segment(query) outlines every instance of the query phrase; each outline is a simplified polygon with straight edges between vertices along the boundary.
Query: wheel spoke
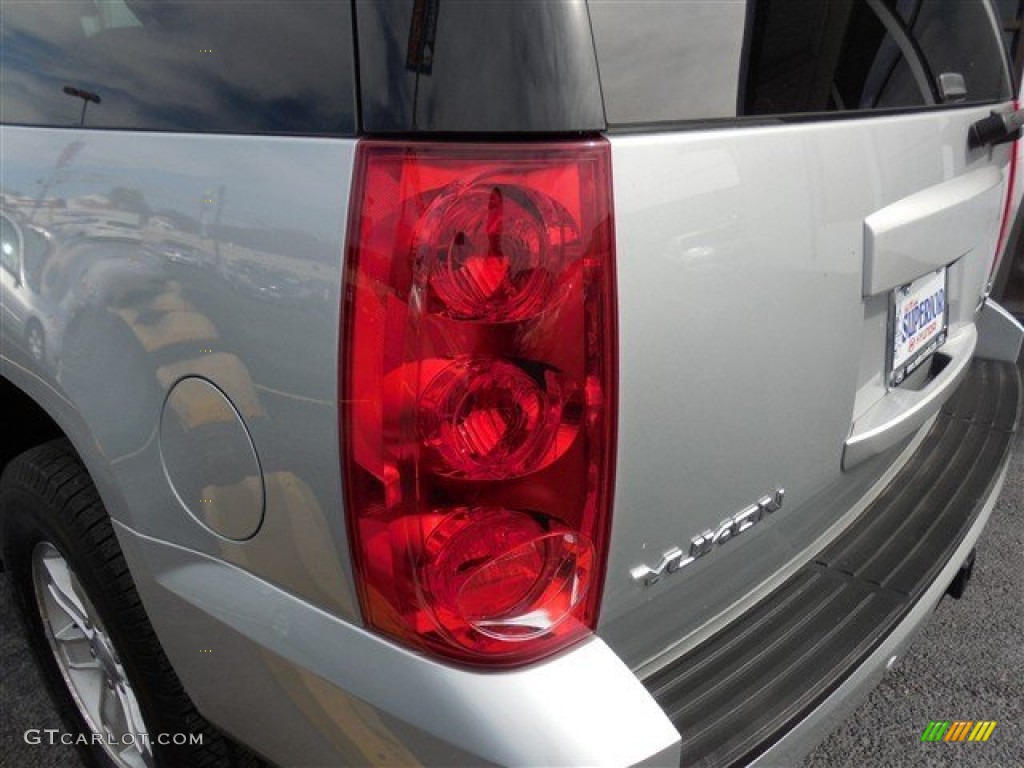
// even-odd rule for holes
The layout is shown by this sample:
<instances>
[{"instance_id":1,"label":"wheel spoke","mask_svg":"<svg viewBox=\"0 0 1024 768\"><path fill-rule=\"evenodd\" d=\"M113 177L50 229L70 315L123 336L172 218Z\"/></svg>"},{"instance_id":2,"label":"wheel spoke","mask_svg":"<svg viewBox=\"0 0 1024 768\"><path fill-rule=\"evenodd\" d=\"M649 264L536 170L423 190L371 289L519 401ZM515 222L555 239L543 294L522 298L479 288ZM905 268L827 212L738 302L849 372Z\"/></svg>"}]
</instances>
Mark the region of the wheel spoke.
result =
<instances>
[{"instance_id":1,"label":"wheel spoke","mask_svg":"<svg viewBox=\"0 0 1024 768\"><path fill-rule=\"evenodd\" d=\"M76 671L80 671L101 669L101 663L97 660L91 658L85 661L74 661L70 659L67 660L67 665L69 669Z\"/></svg>"},{"instance_id":2,"label":"wheel spoke","mask_svg":"<svg viewBox=\"0 0 1024 768\"><path fill-rule=\"evenodd\" d=\"M127 745L117 753L118 755L123 762L130 765L145 764L141 761L140 748L136 745Z\"/></svg>"},{"instance_id":3,"label":"wheel spoke","mask_svg":"<svg viewBox=\"0 0 1024 768\"><path fill-rule=\"evenodd\" d=\"M67 624L59 630L55 629L53 634L55 639L62 643L67 643L82 640L89 640L84 631L72 620L69 618Z\"/></svg>"},{"instance_id":4,"label":"wheel spoke","mask_svg":"<svg viewBox=\"0 0 1024 768\"><path fill-rule=\"evenodd\" d=\"M99 707L100 725L106 732L118 738L126 731L126 724L122 707L118 696L108 684L107 679L101 687Z\"/></svg>"},{"instance_id":5,"label":"wheel spoke","mask_svg":"<svg viewBox=\"0 0 1024 768\"><path fill-rule=\"evenodd\" d=\"M120 704L126 728L126 732L132 734L136 744L140 744L142 730L140 727L141 721L135 708L134 697L130 694L130 690L123 685L119 685L115 690Z\"/></svg>"},{"instance_id":6,"label":"wheel spoke","mask_svg":"<svg viewBox=\"0 0 1024 768\"><path fill-rule=\"evenodd\" d=\"M37 601L44 629L64 680L91 732L105 736L103 747L109 759L120 768L153 768L152 746L142 741L146 728L139 705L120 660L119 655L88 595L69 564L53 544L40 541L33 552L33 576Z\"/></svg>"},{"instance_id":7,"label":"wheel spoke","mask_svg":"<svg viewBox=\"0 0 1024 768\"><path fill-rule=\"evenodd\" d=\"M47 557L42 560L48 577L47 590L54 601L85 637L91 638L93 633L92 624L88 617L88 613L75 588L72 575L65 560L59 557Z\"/></svg>"}]
</instances>

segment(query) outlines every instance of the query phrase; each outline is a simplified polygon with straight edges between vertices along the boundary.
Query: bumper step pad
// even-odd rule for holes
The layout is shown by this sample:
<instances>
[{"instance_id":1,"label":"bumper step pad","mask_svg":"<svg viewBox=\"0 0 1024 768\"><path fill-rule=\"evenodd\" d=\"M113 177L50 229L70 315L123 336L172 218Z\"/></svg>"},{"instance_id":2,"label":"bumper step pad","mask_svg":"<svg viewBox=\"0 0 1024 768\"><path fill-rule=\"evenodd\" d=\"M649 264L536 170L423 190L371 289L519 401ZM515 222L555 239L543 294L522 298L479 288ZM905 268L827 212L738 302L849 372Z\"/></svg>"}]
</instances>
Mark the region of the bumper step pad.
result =
<instances>
[{"instance_id":1,"label":"bumper step pad","mask_svg":"<svg viewBox=\"0 0 1024 768\"><path fill-rule=\"evenodd\" d=\"M682 734L682 766L743 764L755 758L835 690L900 622L945 566L973 523L1007 459L1020 408L1021 388L1017 367L1006 363L974 361L965 381L940 412L929 434L899 474L845 532L772 594L705 643L643 681Z\"/></svg>"}]
</instances>

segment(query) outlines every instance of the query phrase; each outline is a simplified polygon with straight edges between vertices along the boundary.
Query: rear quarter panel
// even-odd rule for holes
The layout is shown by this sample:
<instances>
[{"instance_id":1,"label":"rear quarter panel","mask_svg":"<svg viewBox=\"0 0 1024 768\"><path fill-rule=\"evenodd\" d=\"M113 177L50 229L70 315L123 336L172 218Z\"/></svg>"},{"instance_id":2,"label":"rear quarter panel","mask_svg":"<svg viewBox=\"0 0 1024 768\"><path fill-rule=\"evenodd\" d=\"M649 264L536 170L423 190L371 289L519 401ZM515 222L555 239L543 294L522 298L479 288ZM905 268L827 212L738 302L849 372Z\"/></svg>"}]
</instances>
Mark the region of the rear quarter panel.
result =
<instances>
[{"instance_id":1,"label":"rear quarter panel","mask_svg":"<svg viewBox=\"0 0 1024 768\"><path fill-rule=\"evenodd\" d=\"M336 387L342 248L354 141L342 140L211 136L4 127L4 213L49 230L55 244L42 273L52 311L60 319L55 358L35 365L9 323L3 326L2 374L35 398L66 430L95 479L113 518L138 533L229 561L343 618L355 619L338 469ZM259 468L230 488L211 488L226 515L250 501L244 491L262 484L265 498L261 527L248 541L232 541L199 524L189 509L200 500L183 500L164 472L159 424L167 392L186 375L203 377L225 393L249 430ZM192 464L198 473L208 461L232 463L238 444L219 441L218 413L199 411L180 415L183 430L209 449Z\"/></svg>"}]
</instances>

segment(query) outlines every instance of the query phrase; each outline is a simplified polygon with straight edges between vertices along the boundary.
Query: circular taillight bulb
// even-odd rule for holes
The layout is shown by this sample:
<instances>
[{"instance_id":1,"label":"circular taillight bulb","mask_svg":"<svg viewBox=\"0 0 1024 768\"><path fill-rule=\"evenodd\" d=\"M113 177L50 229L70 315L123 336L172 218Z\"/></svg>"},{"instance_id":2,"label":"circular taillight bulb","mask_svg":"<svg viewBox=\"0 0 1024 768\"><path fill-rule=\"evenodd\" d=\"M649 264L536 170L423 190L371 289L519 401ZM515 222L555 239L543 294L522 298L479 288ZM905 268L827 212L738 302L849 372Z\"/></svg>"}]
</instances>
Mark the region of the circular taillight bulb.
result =
<instances>
[{"instance_id":1,"label":"circular taillight bulb","mask_svg":"<svg viewBox=\"0 0 1024 768\"><path fill-rule=\"evenodd\" d=\"M521 476L541 467L552 448L562 420L563 394L557 373L549 369L538 370L532 375L518 365L489 357L464 357L455 360L434 376L421 393L419 401L419 429L424 446L439 455L436 470L439 474L470 479L496 479Z\"/></svg>"},{"instance_id":2,"label":"circular taillight bulb","mask_svg":"<svg viewBox=\"0 0 1024 768\"><path fill-rule=\"evenodd\" d=\"M440 626L463 645L472 646L480 637L506 641L528 640L549 632L568 618L587 592L592 574L593 547L584 535L547 516L520 510L484 507L455 509L432 531L425 544L421 576Z\"/></svg>"},{"instance_id":3,"label":"circular taillight bulb","mask_svg":"<svg viewBox=\"0 0 1024 768\"><path fill-rule=\"evenodd\" d=\"M536 316L555 301L557 284L564 265L577 256L579 233L569 213L559 204L544 194L519 186L478 180L470 185L453 187L437 195L422 218L415 234L414 247L418 262L427 268L427 279L438 313L460 320L496 322L513 322Z\"/></svg>"}]
</instances>

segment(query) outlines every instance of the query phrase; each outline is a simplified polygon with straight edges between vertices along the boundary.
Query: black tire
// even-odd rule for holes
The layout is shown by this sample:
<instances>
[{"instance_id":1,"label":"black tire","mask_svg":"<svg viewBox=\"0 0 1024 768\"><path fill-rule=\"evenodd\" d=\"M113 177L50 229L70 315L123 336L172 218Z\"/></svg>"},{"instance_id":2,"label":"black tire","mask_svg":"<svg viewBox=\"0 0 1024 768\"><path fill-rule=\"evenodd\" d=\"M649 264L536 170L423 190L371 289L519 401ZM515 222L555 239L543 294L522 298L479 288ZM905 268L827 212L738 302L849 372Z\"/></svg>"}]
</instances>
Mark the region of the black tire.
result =
<instances>
[{"instance_id":1,"label":"black tire","mask_svg":"<svg viewBox=\"0 0 1024 768\"><path fill-rule=\"evenodd\" d=\"M92 732L58 666L41 616L33 573L33 553L43 541L53 545L73 571L113 645L139 705L146 729L151 734L201 734L202 744L168 745L153 744L154 763L162 768L205 768L259 765L254 756L230 742L197 712L164 654L142 606L109 519L91 479L68 441L58 440L32 449L11 461L0 479L0 531L3 535L3 560L28 639L52 698L72 737ZM102 745L80 744L76 745L87 765L110 767L117 765Z\"/></svg>"}]
</instances>

